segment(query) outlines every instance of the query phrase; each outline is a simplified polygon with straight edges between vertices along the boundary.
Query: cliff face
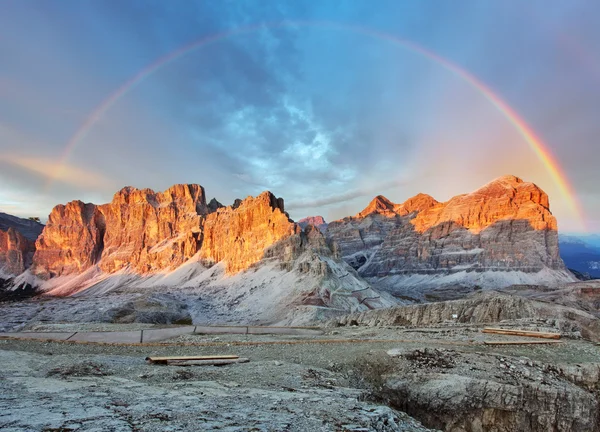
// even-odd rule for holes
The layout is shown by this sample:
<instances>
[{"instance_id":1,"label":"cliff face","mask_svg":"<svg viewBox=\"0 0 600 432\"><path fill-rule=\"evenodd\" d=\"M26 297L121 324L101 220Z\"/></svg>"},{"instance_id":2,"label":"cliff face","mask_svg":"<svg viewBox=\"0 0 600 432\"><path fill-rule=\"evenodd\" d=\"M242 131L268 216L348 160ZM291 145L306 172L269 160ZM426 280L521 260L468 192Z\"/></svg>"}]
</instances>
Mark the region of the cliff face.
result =
<instances>
[{"instance_id":1,"label":"cliff face","mask_svg":"<svg viewBox=\"0 0 600 432\"><path fill-rule=\"evenodd\" d=\"M21 273L31 264L34 248L34 244L13 228L10 228L6 231L0 230L0 272L9 275L17 275Z\"/></svg>"},{"instance_id":2,"label":"cliff face","mask_svg":"<svg viewBox=\"0 0 600 432\"><path fill-rule=\"evenodd\" d=\"M32 271L38 276L45 279L66 274L80 273L96 263L102 251L102 242L104 231L103 219L96 205L86 204L80 201L74 201L64 205L57 205L52 211L42 234L36 241L36 249Z\"/></svg>"},{"instance_id":3,"label":"cliff face","mask_svg":"<svg viewBox=\"0 0 600 432\"><path fill-rule=\"evenodd\" d=\"M208 211L204 190L200 185L176 185L165 191L157 193L149 189L125 188L115 194L112 202L98 207L101 222L104 227L104 236L96 244L103 249L99 262L100 268L106 272L114 272L126 267L138 273L144 273L177 267L197 253L202 240L201 224Z\"/></svg>"},{"instance_id":4,"label":"cliff face","mask_svg":"<svg viewBox=\"0 0 600 432\"><path fill-rule=\"evenodd\" d=\"M207 263L212 264L222 261L226 261L226 269L228 273L236 273L249 267L262 259L266 249L281 240L301 232L301 228L290 220L284 209L283 200L277 198L269 192L264 192L256 198L250 197L244 200L235 207L224 207L209 215L204 224L204 236L201 251L201 256Z\"/></svg>"},{"instance_id":5,"label":"cliff face","mask_svg":"<svg viewBox=\"0 0 600 432\"><path fill-rule=\"evenodd\" d=\"M31 265L32 259L35 249L35 239L43 229L43 225L33 221L16 217L2 213L0 213L0 273L9 276L18 275Z\"/></svg>"},{"instance_id":6,"label":"cliff face","mask_svg":"<svg viewBox=\"0 0 600 432\"><path fill-rule=\"evenodd\" d=\"M457 196L443 204L422 193L402 204L395 204L380 196L375 198L366 209L355 216L329 223L327 236L338 244L345 260L366 277L382 277L397 274L425 273L430 274L441 274L464 270L519 270L525 272L536 272L543 269L564 270L564 265L559 257L557 224L549 209L548 196L538 187L513 176L504 176L469 194Z\"/></svg>"},{"instance_id":7,"label":"cliff face","mask_svg":"<svg viewBox=\"0 0 600 432\"><path fill-rule=\"evenodd\" d=\"M223 261L229 274L244 270L262 259L266 249L280 240L301 232L301 228L290 220L284 210L283 201L269 192L237 202L234 206L224 207L214 200L207 206L203 187L196 185L177 185L163 192L157 193L149 189L125 188L116 193L111 203L102 205L87 204L77 201L55 207L50 216L48 224L39 238L32 271L41 278L48 279L56 276L81 273L96 264L102 272L111 273L124 269L140 274L145 274L177 268L198 253L205 264L210 265Z\"/></svg>"}]
</instances>

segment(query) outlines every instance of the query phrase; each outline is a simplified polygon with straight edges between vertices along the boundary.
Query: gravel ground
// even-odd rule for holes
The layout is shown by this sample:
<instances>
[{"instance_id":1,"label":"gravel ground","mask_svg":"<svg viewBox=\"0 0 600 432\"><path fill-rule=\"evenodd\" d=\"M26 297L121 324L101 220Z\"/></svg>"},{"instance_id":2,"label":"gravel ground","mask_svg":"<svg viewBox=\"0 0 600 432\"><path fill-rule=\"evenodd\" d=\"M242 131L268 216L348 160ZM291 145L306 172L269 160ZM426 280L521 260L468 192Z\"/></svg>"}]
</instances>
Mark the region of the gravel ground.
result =
<instances>
[{"instance_id":1,"label":"gravel ground","mask_svg":"<svg viewBox=\"0 0 600 432\"><path fill-rule=\"evenodd\" d=\"M213 431L430 431L405 414L367 400L365 391L346 387L347 381L341 373L281 360L261 360L256 357L249 363L217 367L189 367L148 365L136 350L119 349L121 355L80 353L58 354L54 343L29 343L24 346L28 351L7 350L9 344L3 341L0 360L3 365L0 382L0 429L8 431L66 431L70 430L93 431L165 431L170 430Z\"/></svg>"},{"instance_id":2,"label":"gravel ground","mask_svg":"<svg viewBox=\"0 0 600 432\"><path fill-rule=\"evenodd\" d=\"M569 364L597 363L600 358L600 346L586 341L565 339L558 345L488 346L479 343L484 340L511 340L508 336L482 334L477 327L456 326L450 329L413 329L350 327L327 329L326 334L318 336L258 335L185 335L161 344L147 346L84 344L0 339L0 429L12 431L73 430L155 431L163 430L288 431L429 431L407 415L392 409L376 399L373 389L384 374L394 370L415 373L422 369L445 371L449 362L453 371L478 376L507 364L514 365L520 376L510 368L499 376L507 382L520 379L549 380L542 372L544 363ZM234 354L251 359L249 363L217 367L150 366L143 360L147 356L205 355L209 354ZM442 350L432 358L422 352L424 348ZM132 330L132 325L119 325L111 329ZM398 358L387 354L389 350L402 354ZM58 330L54 325L43 329Z\"/></svg>"}]
</instances>

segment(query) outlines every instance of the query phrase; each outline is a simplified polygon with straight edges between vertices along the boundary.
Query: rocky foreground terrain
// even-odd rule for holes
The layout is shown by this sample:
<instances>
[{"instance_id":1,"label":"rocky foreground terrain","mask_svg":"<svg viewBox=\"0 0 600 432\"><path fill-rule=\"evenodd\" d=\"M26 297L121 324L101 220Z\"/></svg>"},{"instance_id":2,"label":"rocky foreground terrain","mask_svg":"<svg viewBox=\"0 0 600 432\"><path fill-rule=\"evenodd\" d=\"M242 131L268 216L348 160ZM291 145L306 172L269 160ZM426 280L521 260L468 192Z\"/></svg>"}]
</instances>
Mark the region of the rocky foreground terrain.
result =
<instances>
[{"instance_id":1,"label":"rocky foreground terrain","mask_svg":"<svg viewBox=\"0 0 600 432\"><path fill-rule=\"evenodd\" d=\"M456 431L600 431L600 346L581 338L574 327L566 328L558 345L488 345L484 342L512 340L516 337L480 333L485 325L556 332L559 326L552 317L543 315L504 319L501 302L487 309L502 319L498 322L486 322L494 316L475 312L467 323L432 315L427 325L390 325L375 321L358 324L332 320L322 335L306 336L224 334L216 335L188 334L156 344L100 344L0 339L0 429L13 431L72 430L120 430L333 431L416 431L433 430ZM223 366L163 366L146 364L145 356L234 354L247 358L250 362ZM113 330L140 329L140 324L112 324L80 326L57 324L31 325L34 331Z\"/></svg>"}]
</instances>

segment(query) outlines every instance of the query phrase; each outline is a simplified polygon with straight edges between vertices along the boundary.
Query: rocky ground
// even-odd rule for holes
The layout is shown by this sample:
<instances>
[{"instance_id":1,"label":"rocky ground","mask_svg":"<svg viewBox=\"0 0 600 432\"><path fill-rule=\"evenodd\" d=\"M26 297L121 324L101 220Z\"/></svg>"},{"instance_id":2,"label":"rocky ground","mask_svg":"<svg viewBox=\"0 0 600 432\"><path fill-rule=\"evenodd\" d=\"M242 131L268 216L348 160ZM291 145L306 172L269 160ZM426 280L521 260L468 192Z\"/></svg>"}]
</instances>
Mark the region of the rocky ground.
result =
<instances>
[{"instance_id":1,"label":"rocky ground","mask_svg":"<svg viewBox=\"0 0 600 432\"><path fill-rule=\"evenodd\" d=\"M322 336L186 335L162 344L143 346L80 344L8 340L0 341L0 429L16 431L27 430L119 430L334 431L417 431L436 429L452 431L503 431L526 430L599 431L600 346L584 340L564 339L557 345L492 346L483 344L483 340L506 340L512 337L480 333L481 325L457 324L452 326L432 326L420 328L384 327L330 327ZM202 366L157 366L147 364L143 359L149 355L187 355L235 354L248 358L251 362L220 367ZM59 330L61 325L44 325L36 330ZM127 325L119 324L111 329L124 330ZM101 330L111 330L110 326L104 323Z\"/></svg>"}]
</instances>

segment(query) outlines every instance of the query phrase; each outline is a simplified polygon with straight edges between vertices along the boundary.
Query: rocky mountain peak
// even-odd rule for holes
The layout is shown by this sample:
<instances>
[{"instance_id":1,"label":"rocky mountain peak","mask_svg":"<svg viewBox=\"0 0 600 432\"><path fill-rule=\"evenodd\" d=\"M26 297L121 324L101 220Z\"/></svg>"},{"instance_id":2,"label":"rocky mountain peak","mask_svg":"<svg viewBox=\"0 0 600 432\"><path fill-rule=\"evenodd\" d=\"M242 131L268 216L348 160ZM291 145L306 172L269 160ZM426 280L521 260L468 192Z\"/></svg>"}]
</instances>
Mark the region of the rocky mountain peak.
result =
<instances>
[{"instance_id":1,"label":"rocky mountain peak","mask_svg":"<svg viewBox=\"0 0 600 432\"><path fill-rule=\"evenodd\" d=\"M395 204L385 197L381 195L378 195L370 202L368 206L356 215L355 217L359 218L363 218L370 214L375 213L384 215L389 216L395 216L394 209Z\"/></svg>"},{"instance_id":2,"label":"rocky mountain peak","mask_svg":"<svg viewBox=\"0 0 600 432\"><path fill-rule=\"evenodd\" d=\"M440 274L446 272L475 270L479 271L516 270L526 272L538 272L544 269L555 270L557 279L569 280L559 255L556 218L550 212L547 194L534 184L526 182L515 176L503 176L470 193L456 196L443 203L438 202L428 195L420 194L390 209L388 201L377 198L362 212L354 218L348 218L330 223L327 232L327 237L339 245L343 257L365 277L385 277L389 275L417 273ZM373 218L374 213L397 217Z\"/></svg>"},{"instance_id":3,"label":"rocky mountain peak","mask_svg":"<svg viewBox=\"0 0 600 432\"><path fill-rule=\"evenodd\" d=\"M297 222L300 227L304 229L308 226L312 225L318 229L323 232L327 229L327 224L325 220L322 216L309 216L301 219Z\"/></svg>"},{"instance_id":4,"label":"rocky mountain peak","mask_svg":"<svg viewBox=\"0 0 600 432\"><path fill-rule=\"evenodd\" d=\"M503 176L470 193L454 197L447 202L420 212L416 218L411 221L419 232L423 232L442 223L452 223L466 228L474 232L479 232L496 222L502 220L517 220L528 222L535 230L557 230L556 220L549 211L549 200L547 194L534 184L526 182L514 176Z\"/></svg>"},{"instance_id":5,"label":"rocky mountain peak","mask_svg":"<svg viewBox=\"0 0 600 432\"><path fill-rule=\"evenodd\" d=\"M402 203L394 206L394 212L401 216L405 216L414 212L419 212L428 209L440 203L428 194L420 193Z\"/></svg>"},{"instance_id":6,"label":"rocky mountain peak","mask_svg":"<svg viewBox=\"0 0 600 432\"><path fill-rule=\"evenodd\" d=\"M225 207L224 205L219 202L216 198L212 198L208 204L209 213L210 212L214 212L221 208Z\"/></svg>"}]
</instances>

